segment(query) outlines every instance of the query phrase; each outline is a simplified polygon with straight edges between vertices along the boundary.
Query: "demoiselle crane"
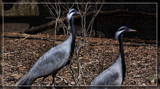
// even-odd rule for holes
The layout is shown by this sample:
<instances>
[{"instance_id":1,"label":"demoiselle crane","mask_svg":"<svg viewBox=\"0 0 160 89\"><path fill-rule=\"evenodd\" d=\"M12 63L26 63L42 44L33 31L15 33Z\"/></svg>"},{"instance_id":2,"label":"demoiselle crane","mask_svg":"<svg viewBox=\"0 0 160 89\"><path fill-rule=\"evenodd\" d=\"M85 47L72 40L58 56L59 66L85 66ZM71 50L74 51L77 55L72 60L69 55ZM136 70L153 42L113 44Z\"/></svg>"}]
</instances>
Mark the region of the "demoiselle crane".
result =
<instances>
[{"instance_id":1,"label":"demoiselle crane","mask_svg":"<svg viewBox=\"0 0 160 89\"><path fill-rule=\"evenodd\" d=\"M53 82L54 84L54 78L57 72L66 65L68 64L70 55L73 53L74 49L75 40L76 36L74 25L74 15L78 14L76 13L78 12L74 9L70 9L67 15L67 22L70 22L71 28L71 30L70 35L68 39L52 48L38 59L37 61L29 71L29 72L24 75L16 84L19 88L24 89L26 88L25 87L21 87L21 85L32 85L32 84L37 78L44 77L42 80L42 81L48 76L52 74L53 80L52 84ZM29 89L31 88L29 87L28 87L25 89Z\"/></svg>"},{"instance_id":2,"label":"demoiselle crane","mask_svg":"<svg viewBox=\"0 0 160 89\"><path fill-rule=\"evenodd\" d=\"M115 37L119 42L119 56L115 63L111 65L108 69L105 70L100 74L91 82L90 89L119 89L119 87L111 87L114 86L118 86L116 85L120 86L124 80L125 76L126 68L124 55L123 42L122 44L123 39L123 35L128 32L136 32L136 30L131 29L125 26L123 26L119 28L115 35ZM109 87L106 86L109 85Z\"/></svg>"}]
</instances>

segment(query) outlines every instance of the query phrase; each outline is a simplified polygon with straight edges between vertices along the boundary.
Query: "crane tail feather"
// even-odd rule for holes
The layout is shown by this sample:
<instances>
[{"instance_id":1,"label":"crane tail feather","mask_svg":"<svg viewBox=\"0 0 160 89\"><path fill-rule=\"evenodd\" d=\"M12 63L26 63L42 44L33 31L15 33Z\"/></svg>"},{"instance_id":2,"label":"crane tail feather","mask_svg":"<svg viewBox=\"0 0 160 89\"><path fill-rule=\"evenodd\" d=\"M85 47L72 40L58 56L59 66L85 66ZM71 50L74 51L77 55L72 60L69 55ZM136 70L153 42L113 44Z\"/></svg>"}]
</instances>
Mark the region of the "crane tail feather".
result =
<instances>
[{"instance_id":1,"label":"crane tail feather","mask_svg":"<svg viewBox=\"0 0 160 89\"><path fill-rule=\"evenodd\" d=\"M17 88L20 89L31 89L31 86L34 80L32 79L28 73L22 77L16 84L15 86L19 87Z\"/></svg>"}]
</instances>

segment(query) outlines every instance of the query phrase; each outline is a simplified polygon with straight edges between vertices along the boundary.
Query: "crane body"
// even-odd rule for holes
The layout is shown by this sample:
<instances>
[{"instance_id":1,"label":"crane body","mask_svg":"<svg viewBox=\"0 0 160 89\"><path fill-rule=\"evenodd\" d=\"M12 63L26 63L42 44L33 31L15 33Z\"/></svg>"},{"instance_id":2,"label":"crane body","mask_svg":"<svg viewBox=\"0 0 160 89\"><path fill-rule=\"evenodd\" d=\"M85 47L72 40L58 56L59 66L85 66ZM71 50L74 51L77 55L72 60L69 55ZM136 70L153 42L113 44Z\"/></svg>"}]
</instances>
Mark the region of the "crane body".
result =
<instances>
[{"instance_id":1,"label":"crane body","mask_svg":"<svg viewBox=\"0 0 160 89\"><path fill-rule=\"evenodd\" d=\"M123 34L127 33L128 32L135 32L136 30L131 29L125 26L123 26L119 28L115 35L115 37L119 42L119 56L114 64L112 64L109 68L105 70L94 79L91 83L91 85L90 89L118 89L121 87L119 87L122 83L123 82L125 77L126 67L124 55L123 42L122 43L123 39Z\"/></svg>"},{"instance_id":2,"label":"crane body","mask_svg":"<svg viewBox=\"0 0 160 89\"><path fill-rule=\"evenodd\" d=\"M67 15L67 19L70 21L71 25L71 32L69 38L63 42L52 48L38 59L37 61L29 71L29 72L24 75L16 84L17 87L18 85L21 89L30 89L30 87L24 88L25 87L20 87L22 85L32 85L32 84L37 78L44 77L42 80L42 81L48 76L52 74L53 80L52 84L53 82L54 84L54 78L56 74L58 71L69 63L69 57L70 57L72 53L73 55L75 41L75 37L76 37L75 33L74 24L74 20L73 15L76 14L76 10L74 9L70 9L69 13ZM69 18L68 16L69 14Z\"/></svg>"}]
</instances>

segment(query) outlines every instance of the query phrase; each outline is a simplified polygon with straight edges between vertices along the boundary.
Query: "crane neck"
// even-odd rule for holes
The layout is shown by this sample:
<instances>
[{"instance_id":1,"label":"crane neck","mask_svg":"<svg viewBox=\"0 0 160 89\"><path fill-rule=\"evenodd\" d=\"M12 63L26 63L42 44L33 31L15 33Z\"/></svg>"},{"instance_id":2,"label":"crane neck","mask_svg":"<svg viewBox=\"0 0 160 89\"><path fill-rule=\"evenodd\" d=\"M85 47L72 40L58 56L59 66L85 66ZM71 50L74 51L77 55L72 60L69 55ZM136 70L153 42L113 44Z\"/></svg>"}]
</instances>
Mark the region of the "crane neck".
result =
<instances>
[{"instance_id":1,"label":"crane neck","mask_svg":"<svg viewBox=\"0 0 160 89\"><path fill-rule=\"evenodd\" d=\"M72 16L70 21L71 31L70 36L72 36L72 38L75 38L76 34L75 33L74 20L74 16Z\"/></svg>"},{"instance_id":2,"label":"crane neck","mask_svg":"<svg viewBox=\"0 0 160 89\"><path fill-rule=\"evenodd\" d=\"M71 30L69 38L71 42L71 58L73 56L75 44L75 40L76 36L74 24L74 16L72 16L70 22Z\"/></svg>"},{"instance_id":3,"label":"crane neck","mask_svg":"<svg viewBox=\"0 0 160 89\"><path fill-rule=\"evenodd\" d=\"M123 81L125 77L126 68L124 55L123 42L123 35L124 34L120 35L119 39L118 37L119 43L119 56L122 58L120 58L122 66L122 75L123 79L122 77Z\"/></svg>"},{"instance_id":4,"label":"crane neck","mask_svg":"<svg viewBox=\"0 0 160 89\"><path fill-rule=\"evenodd\" d=\"M122 35L118 38L119 42L119 53L121 56L123 60L124 58L124 54L123 41L123 35Z\"/></svg>"}]
</instances>

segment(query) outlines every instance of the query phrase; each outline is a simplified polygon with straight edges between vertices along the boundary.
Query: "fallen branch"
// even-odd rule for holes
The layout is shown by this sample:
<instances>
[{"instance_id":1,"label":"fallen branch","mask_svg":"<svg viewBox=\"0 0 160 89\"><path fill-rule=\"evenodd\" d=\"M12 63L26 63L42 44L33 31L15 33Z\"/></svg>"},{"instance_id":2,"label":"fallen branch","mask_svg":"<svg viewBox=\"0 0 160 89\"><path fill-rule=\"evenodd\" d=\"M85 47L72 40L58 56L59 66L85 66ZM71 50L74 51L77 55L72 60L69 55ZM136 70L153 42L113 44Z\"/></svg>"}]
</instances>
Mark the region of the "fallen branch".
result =
<instances>
[{"instance_id":1,"label":"fallen branch","mask_svg":"<svg viewBox=\"0 0 160 89\"><path fill-rule=\"evenodd\" d=\"M25 33L34 34L41 32L50 28L53 28L56 23L56 19L55 21L52 21L46 24L41 25L36 27L33 27L24 31ZM62 18L58 20L60 23L61 19L63 22L65 19L66 18Z\"/></svg>"},{"instance_id":2,"label":"fallen branch","mask_svg":"<svg viewBox=\"0 0 160 89\"><path fill-rule=\"evenodd\" d=\"M104 16L108 15L123 14L132 15L147 16L151 16L155 17L157 15L153 14L141 13L134 12L130 12L126 9L127 10L116 9L118 10L104 11L99 11L99 12L97 16L102 16L106 15ZM54 27L56 23L56 20L52 21L48 23L35 27L33 27L29 29L25 30L25 33L31 34L35 34L46 30ZM93 11L89 12L86 14L86 18L87 17L91 16L98 12L98 10ZM66 18L64 17L59 19L58 18L57 23L65 22L66 20ZM76 20L81 19L81 16L79 15L75 15L77 16L74 16L75 21Z\"/></svg>"}]
</instances>

